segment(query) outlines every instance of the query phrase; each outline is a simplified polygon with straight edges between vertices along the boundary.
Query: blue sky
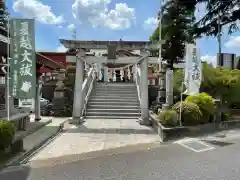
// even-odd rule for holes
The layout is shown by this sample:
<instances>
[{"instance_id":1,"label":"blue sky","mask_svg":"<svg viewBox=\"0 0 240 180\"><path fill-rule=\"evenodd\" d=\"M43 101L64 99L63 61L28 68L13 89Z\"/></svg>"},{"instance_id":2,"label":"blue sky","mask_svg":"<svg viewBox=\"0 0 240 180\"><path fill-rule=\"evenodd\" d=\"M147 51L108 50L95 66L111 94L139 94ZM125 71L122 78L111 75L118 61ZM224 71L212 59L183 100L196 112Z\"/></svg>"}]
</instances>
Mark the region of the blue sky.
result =
<instances>
[{"instance_id":1,"label":"blue sky","mask_svg":"<svg viewBox=\"0 0 240 180\"><path fill-rule=\"evenodd\" d=\"M13 0L7 1L8 9L12 17L36 18L36 46L39 51L61 51L65 49L59 44L59 38L72 39L72 29L76 26L77 35L77 39L86 40L118 40L121 38L124 40L147 40L154 30L157 22L155 18L159 7L159 0L151 0L151 3L144 0ZM218 47L216 38L203 38L197 41L203 59L210 61L215 61L215 57L218 50ZM230 36L225 33L224 34L222 42L223 52L240 54L240 33L238 32ZM204 7L200 6L198 11L196 12L197 16L201 16L204 12Z\"/></svg>"}]
</instances>

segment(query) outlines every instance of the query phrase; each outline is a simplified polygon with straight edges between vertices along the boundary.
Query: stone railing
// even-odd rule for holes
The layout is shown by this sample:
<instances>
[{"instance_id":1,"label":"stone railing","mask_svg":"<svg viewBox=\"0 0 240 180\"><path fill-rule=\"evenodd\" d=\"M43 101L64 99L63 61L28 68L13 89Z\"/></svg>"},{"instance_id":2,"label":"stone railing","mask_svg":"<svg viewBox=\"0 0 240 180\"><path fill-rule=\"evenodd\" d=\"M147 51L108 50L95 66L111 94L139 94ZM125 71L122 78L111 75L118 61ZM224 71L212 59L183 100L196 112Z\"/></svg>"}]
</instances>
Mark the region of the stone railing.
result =
<instances>
[{"instance_id":1,"label":"stone railing","mask_svg":"<svg viewBox=\"0 0 240 180\"><path fill-rule=\"evenodd\" d=\"M140 102L141 113L140 124L149 125L150 123L149 119L148 100L148 54L146 53L147 54L143 54L142 56L136 64L135 67L135 80L137 88L139 102Z\"/></svg>"},{"instance_id":2,"label":"stone railing","mask_svg":"<svg viewBox=\"0 0 240 180\"><path fill-rule=\"evenodd\" d=\"M92 91L95 85L96 79L97 81L96 71L94 67L91 67L89 71L86 77L86 78L83 83L82 90L82 98L83 102L81 103L83 103L82 114L84 116L86 112L86 109L89 98Z\"/></svg>"},{"instance_id":3,"label":"stone railing","mask_svg":"<svg viewBox=\"0 0 240 180\"><path fill-rule=\"evenodd\" d=\"M140 105L141 105L141 90L140 86L141 72L140 68L139 68L137 64L135 67L136 68L135 73L136 71L135 75L136 81L135 79L138 94L138 97Z\"/></svg>"}]
</instances>

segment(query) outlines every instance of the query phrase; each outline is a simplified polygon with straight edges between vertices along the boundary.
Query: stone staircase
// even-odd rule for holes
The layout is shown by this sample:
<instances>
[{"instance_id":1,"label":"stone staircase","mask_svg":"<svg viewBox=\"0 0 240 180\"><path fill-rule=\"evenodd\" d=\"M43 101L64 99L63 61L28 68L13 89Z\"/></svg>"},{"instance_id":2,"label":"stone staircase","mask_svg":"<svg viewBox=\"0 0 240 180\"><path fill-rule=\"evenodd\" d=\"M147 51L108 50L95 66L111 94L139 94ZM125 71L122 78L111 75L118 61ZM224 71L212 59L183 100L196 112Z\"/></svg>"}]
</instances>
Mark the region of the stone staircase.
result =
<instances>
[{"instance_id":1,"label":"stone staircase","mask_svg":"<svg viewBox=\"0 0 240 180\"><path fill-rule=\"evenodd\" d=\"M97 119L95 118L104 119L135 119L140 117L140 110L138 97L137 93L137 89L135 84L121 83L109 83L105 85L105 84L101 83L97 83L93 93L91 95L86 112L86 115L85 113L87 119Z\"/></svg>"}]
</instances>

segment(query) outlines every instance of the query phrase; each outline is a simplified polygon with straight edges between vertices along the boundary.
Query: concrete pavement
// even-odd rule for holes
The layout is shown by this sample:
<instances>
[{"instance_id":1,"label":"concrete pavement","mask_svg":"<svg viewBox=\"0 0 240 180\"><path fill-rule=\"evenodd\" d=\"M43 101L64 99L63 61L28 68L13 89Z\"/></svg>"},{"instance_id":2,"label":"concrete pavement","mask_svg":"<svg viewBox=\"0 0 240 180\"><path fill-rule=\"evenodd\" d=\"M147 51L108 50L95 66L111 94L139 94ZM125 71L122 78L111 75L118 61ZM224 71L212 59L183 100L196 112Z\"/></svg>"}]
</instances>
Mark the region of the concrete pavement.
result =
<instances>
[{"instance_id":1,"label":"concrete pavement","mask_svg":"<svg viewBox=\"0 0 240 180\"><path fill-rule=\"evenodd\" d=\"M24 152L19 154L7 163L8 165L17 164L21 161L23 160L33 152L44 144L46 140L47 140L56 134L60 129L61 124L62 124L67 121L67 118L63 118L47 117L43 117L41 122L44 121L42 122L47 121L44 119L51 119L51 122L48 124L42 127L33 133L23 138L23 146Z\"/></svg>"},{"instance_id":2,"label":"concrete pavement","mask_svg":"<svg viewBox=\"0 0 240 180\"><path fill-rule=\"evenodd\" d=\"M55 159L55 163L64 158L66 161L68 156L70 162L76 160L73 155L82 155L91 152L106 150L108 149L140 144L159 142L159 136L149 127L139 125L136 119L87 119L85 123L79 126L68 124L67 126L65 123L65 131L62 133L48 145L40 150L35 156L30 159L30 162L33 163L37 161L43 161L49 159Z\"/></svg>"},{"instance_id":3,"label":"concrete pavement","mask_svg":"<svg viewBox=\"0 0 240 180\"><path fill-rule=\"evenodd\" d=\"M53 166L34 166L28 165L10 168L4 172L0 173L0 179L3 180L13 179L24 180L69 180L132 180L149 180L147 179L156 180L184 180L188 179L201 180L239 180L240 174L240 164L239 157L240 139L228 140L229 145L223 146L208 144L209 146L213 146L215 149L201 152L195 152L179 144L171 144L138 150L137 149L133 152L115 154L84 160L79 160L74 162L58 164ZM223 138L222 141L226 141Z\"/></svg>"},{"instance_id":4,"label":"concrete pavement","mask_svg":"<svg viewBox=\"0 0 240 180\"><path fill-rule=\"evenodd\" d=\"M239 148L240 148L240 130L227 131L197 138L185 138L174 142L170 144L161 144L155 140L156 136L145 127L132 122L128 125L121 120L115 122L120 123L117 129L117 124L114 125L108 121L102 121L97 123L92 121L78 127L70 125L66 127L66 131L43 149L25 165L10 167L0 173L0 180L7 180L11 179L26 180L86 180L146 180L150 179L153 180L183 180L187 179L202 180L239 180L240 174ZM98 142L104 143L114 143L113 138L118 147L108 149L98 148L102 150L97 152ZM95 151L89 155L85 152L90 147L95 147ZM107 136L113 136L109 140ZM112 129L108 125L112 124ZM141 139L144 143L139 143ZM124 142L123 145L119 141Z\"/></svg>"}]
</instances>

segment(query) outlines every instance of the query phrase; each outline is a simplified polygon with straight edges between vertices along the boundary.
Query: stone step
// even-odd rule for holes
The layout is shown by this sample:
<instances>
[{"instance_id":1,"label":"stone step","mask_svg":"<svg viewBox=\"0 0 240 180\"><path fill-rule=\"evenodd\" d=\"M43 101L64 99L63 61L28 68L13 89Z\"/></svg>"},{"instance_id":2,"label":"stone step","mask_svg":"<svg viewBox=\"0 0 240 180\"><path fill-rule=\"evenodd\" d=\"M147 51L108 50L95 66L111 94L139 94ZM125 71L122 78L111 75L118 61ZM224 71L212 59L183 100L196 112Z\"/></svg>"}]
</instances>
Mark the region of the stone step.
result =
<instances>
[{"instance_id":1,"label":"stone step","mask_svg":"<svg viewBox=\"0 0 240 180\"><path fill-rule=\"evenodd\" d=\"M123 89L135 89L136 87L136 85L132 86L109 86L105 85L99 86L98 85L94 87L99 88L105 88L114 89L118 88Z\"/></svg>"},{"instance_id":2,"label":"stone step","mask_svg":"<svg viewBox=\"0 0 240 180\"><path fill-rule=\"evenodd\" d=\"M98 89L94 90L94 93L100 93L98 92L103 93L123 93L128 94L128 93L132 94L137 93L137 90L136 89L132 90L120 90L122 89L118 90L120 89L113 90L107 89L97 90Z\"/></svg>"},{"instance_id":3,"label":"stone step","mask_svg":"<svg viewBox=\"0 0 240 180\"><path fill-rule=\"evenodd\" d=\"M137 98L133 98L129 99L131 98L128 99L124 97L120 98L115 97L114 99L106 98L102 98L96 97L98 98L92 98L91 97L90 102L138 102L138 99Z\"/></svg>"},{"instance_id":4,"label":"stone step","mask_svg":"<svg viewBox=\"0 0 240 180\"><path fill-rule=\"evenodd\" d=\"M104 104L105 105L98 105L100 104L94 105L90 104L88 105L88 109L99 109L97 108L102 109L123 109L121 110L130 109L138 109L140 108L139 105L119 105L117 102L116 104L112 104L108 105Z\"/></svg>"},{"instance_id":5,"label":"stone step","mask_svg":"<svg viewBox=\"0 0 240 180\"><path fill-rule=\"evenodd\" d=\"M123 97L138 97L138 94L137 93L127 94L123 93L119 93L113 92L115 93L93 93L92 96L98 96L96 97L103 96L108 96Z\"/></svg>"},{"instance_id":6,"label":"stone step","mask_svg":"<svg viewBox=\"0 0 240 180\"><path fill-rule=\"evenodd\" d=\"M139 97L135 95L133 96L118 96L120 95L116 96L107 95L103 95L101 96L92 96L91 99L109 99L107 100L112 99L124 99L128 101L130 98L130 100L133 99L134 99L134 100L138 98Z\"/></svg>"},{"instance_id":7,"label":"stone step","mask_svg":"<svg viewBox=\"0 0 240 180\"><path fill-rule=\"evenodd\" d=\"M97 88L96 87L95 92L117 92L128 93L137 92L137 89L116 89L118 88L114 89L107 89L109 88L101 89Z\"/></svg>"},{"instance_id":8,"label":"stone step","mask_svg":"<svg viewBox=\"0 0 240 180\"><path fill-rule=\"evenodd\" d=\"M86 115L87 116L105 116L103 117L110 116L115 116L116 118L121 117L126 117L124 116L129 117L133 117L131 116L136 117L140 117L141 114L139 113L134 113L128 112L130 113L125 112L119 113L121 112L88 112L87 110Z\"/></svg>"},{"instance_id":9,"label":"stone step","mask_svg":"<svg viewBox=\"0 0 240 180\"><path fill-rule=\"evenodd\" d=\"M87 111L87 113L95 112L98 113L98 112L103 113L140 113L140 109L139 108L131 109L119 109L121 108L117 109L109 109L101 108L103 109L93 108L88 108Z\"/></svg>"},{"instance_id":10,"label":"stone step","mask_svg":"<svg viewBox=\"0 0 240 180\"><path fill-rule=\"evenodd\" d=\"M107 106L105 105L110 106L114 105L127 106L139 106L139 102L137 101L126 101L128 102L122 101L111 101L113 102L109 101L108 102L104 101L92 101L90 100L88 104L89 105L102 105Z\"/></svg>"},{"instance_id":11,"label":"stone step","mask_svg":"<svg viewBox=\"0 0 240 180\"><path fill-rule=\"evenodd\" d=\"M92 94L110 94L115 95L117 94L126 95L124 94L129 95L137 95L138 94L137 91L96 91Z\"/></svg>"},{"instance_id":12,"label":"stone step","mask_svg":"<svg viewBox=\"0 0 240 180\"><path fill-rule=\"evenodd\" d=\"M129 116L86 116L85 119L114 119L112 120L119 119L139 119L140 116L135 116L137 117L132 116L128 117Z\"/></svg>"},{"instance_id":13,"label":"stone step","mask_svg":"<svg viewBox=\"0 0 240 180\"><path fill-rule=\"evenodd\" d=\"M103 88L116 89L118 88L123 89L136 89L136 85L132 86L109 86L105 85L107 86L94 86L97 88L101 88L105 89Z\"/></svg>"},{"instance_id":14,"label":"stone step","mask_svg":"<svg viewBox=\"0 0 240 180\"><path fill-rule=\"evenodd\" d=\"M136 83L106 83L108 84L102 83L97 83L96 86L108 86L115 87L122 86L129 87L136 86Z\"/></svg>"}]
</instances>

